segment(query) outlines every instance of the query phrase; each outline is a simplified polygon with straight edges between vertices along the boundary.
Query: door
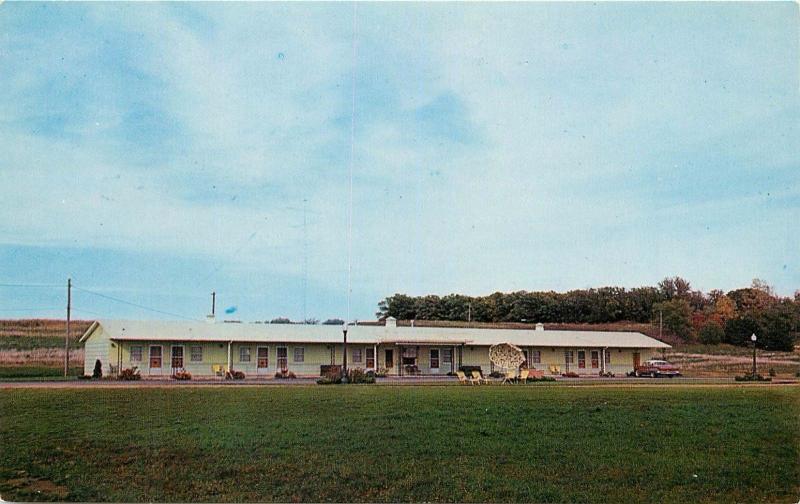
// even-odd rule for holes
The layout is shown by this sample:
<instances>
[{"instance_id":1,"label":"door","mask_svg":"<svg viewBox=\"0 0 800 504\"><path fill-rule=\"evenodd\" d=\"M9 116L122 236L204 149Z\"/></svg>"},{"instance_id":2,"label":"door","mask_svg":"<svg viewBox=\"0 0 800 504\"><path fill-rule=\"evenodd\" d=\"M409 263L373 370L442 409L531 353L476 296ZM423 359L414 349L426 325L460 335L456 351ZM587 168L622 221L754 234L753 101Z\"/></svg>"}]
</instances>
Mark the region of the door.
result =
<instances>
[{"instance_id":1,"label":"door","mask_svg":"<svg viewBox=\"0 0 800 504\"><path fill-rule=\"evenodd\" d=\"M162 346L150 346L149 353L149 366L151 374L160 374L162 365Z\"/></svg>"},{"instance_id":2,"label":"door","mask_svg":"<svg viewBox=\"0 0 800 504\"><path fill-rule=\"evenodd\" d=\"M268 351L268 347L257 347L257 374L265 374L269 365L269 361L268 357L269 353Z\"/></svg>"},{"instance_id":3,"label":"door","mask_svg":"<svg viewBox=\"0 0 800 504\"><path fill-rule=\"evenodd\" d=\"M639 367L641 363L640 360L640 353L638 352L633 352L633 364L634 370Z\"/></svg>"},{"instance_id":4,"label":"door","mask_svg":"<svg viewBox=\"0 0 800 504\"><path fill-rule=\"evenodd\" d=\"M184 368L184 346L171 346L171 368L174 370L179 370Z\"/></svg>"},{"instance_id":5,"label":"door","mask_svg":"<svg viewBox=\"0 0 800 504\"><path fill-rule=\"evenodd\" d=\"M595 350L591 352L591 366L594 370L599 368L599 351Z\"/></svg>"},{"instance_id":6,"label":"door","mask_svg":"<svg viewBox=\"0 0 800 504\"><path fill-rule=\"evenodd\" d=\"M373 348L367 348L366 351L366 368L369 369L375 369L375 349Z\"/></svg>"},{"instance_id":7,"label":"door","mask_svg":"<svg viewBox=\"0 0 800 504\"><path fill-rule=\"evenodd\" d=\"M578 353L578 368L583 370L586 366L586 360L585 351L583 350L579 350Z\"/></svg>"},{"instance_id":8,"label":"door","mask_svg":"<svg viewBox=\"0 0 800 504\"><path fill-rule=\"evenodd\" d=\"M430 350L430 371L433 373L438 373L440 366L440 350L436 348Z\"/></svg>"},{"instance_id":9,"label":"door","mask_svg":"<svg viewBox=\"0 0 800 504\"><path fill-rule=\"evenodd\" d=\"M386 349L385 352L385 365L386 369L390 369L393 368L394 362L393 354L394 355L393 349Z\"/></svg>"},{"instance_id":10,"label":"door","mask_svg":"<svg viewBox=\"0 0 800 504\"><path fill-rule=\"evenodd\" d=\"M279 370L284 371L288 370L288 352L287 347L277 347L277 366Z\"/></svg>"}]
</instances>

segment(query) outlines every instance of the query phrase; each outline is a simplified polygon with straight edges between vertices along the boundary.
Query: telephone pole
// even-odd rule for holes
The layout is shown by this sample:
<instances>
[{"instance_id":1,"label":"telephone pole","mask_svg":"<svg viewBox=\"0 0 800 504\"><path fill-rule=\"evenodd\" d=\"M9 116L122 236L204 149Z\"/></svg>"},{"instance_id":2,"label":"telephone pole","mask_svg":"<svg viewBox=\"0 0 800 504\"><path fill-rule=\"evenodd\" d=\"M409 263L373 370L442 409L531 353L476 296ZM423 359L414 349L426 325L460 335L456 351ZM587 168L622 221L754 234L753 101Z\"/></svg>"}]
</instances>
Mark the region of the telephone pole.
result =
<instances>
[{"instance_id":1,"label":"telephone pole","mask_svg":"<svg viewBox=\"0 0 800 504\"><path fill-rule=\"evenodd\" d=\"M64 369L64 376L67 377L68 375L69 363L69 352L70 332L71 310L71 278L68 278L67 289L67 308L66 323L65 346Z\"/></svg>"},{"instance_id":2,"label":"telephone pole","mask_svg":"<svg viewBox=\"0 0 800 504\"><path fill-rule=\"evenodd\" d=\"M215 302L216 292L214 291L213 290L211 294L212 298L212 308L211 313L212 317L215 316Z\"/></svg>"}]
</instances>

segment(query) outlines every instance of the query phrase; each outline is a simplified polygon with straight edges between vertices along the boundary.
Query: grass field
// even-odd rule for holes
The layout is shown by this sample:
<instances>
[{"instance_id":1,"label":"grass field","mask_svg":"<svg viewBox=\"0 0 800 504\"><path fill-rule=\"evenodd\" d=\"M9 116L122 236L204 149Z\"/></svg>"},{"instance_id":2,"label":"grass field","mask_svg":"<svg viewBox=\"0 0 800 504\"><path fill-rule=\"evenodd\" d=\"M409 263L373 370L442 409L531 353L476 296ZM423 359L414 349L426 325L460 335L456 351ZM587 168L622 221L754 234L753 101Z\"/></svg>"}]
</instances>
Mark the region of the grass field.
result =
<instances>
[{"instance_id":1,"label":"grass field","mask_svg":"<svg viewBox=\"0 0 800 504\"><path fill-rule=\"evenodd\" d=\"M488 387L339 387L196 388L40 390L22 389L0 391L0 490L5 500L160 501L389 501L686 502L743 501L796 502L800 488L800 387L682 387L648 388Z\"/></svg>"}]
</instances>

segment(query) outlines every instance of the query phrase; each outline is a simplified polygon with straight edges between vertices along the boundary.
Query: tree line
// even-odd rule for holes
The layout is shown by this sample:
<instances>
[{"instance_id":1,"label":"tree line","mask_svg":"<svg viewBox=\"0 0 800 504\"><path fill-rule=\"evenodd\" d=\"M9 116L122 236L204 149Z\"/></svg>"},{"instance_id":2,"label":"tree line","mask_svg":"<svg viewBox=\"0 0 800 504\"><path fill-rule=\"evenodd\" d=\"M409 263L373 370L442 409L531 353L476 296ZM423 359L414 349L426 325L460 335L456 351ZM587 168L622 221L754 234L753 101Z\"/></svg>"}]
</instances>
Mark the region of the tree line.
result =
<instances>
[{"instance_id":1,"label":"tree line","mask_svg":"<svg viewBox=\"0 0 800 504\"><path fill-rule=\"evenodd\" d=\"M679 276L665 278L656 285L628 289L621 287L604 287L563 292L541 291L496 292L486 296L466 296L461 294L414 296L397 293L379 302L377 316L382 319L390 316L403 320L435 320L489 322L570 323L612 323L617 322L662 323L665 332L688 342L750 344L750 334L757 334L759 348L791 351L800 328L800 290L792 298L778 296L766 282L755 278L750 286L725 292L716 289L706 293L692 289L690 282Z\"/></svg>"}]
</instances>

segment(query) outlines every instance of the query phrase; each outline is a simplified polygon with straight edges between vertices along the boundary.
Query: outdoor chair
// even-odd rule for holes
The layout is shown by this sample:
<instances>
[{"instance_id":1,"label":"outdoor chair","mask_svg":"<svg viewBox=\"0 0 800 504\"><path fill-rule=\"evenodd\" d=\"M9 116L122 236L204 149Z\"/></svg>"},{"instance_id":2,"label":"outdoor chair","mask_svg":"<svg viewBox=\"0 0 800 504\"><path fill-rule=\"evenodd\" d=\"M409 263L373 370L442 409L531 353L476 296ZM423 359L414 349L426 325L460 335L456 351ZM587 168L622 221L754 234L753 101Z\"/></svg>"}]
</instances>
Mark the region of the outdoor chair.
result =
<instances>
[{"instance_id":1,"label":"outdoor chair","mask_svg":"<svg viewBox=\"0 0 800 504\"><path fill-rule=\"evenodd\" d=\"M213 366L212 364L212 371L216 378L217 377L224 378L225 376L225 370L223 365L218 364L214 364Z\"/></svg>"},{"instance_id":2,"label":"outdoor chair","mask_svg":"<svg viewBox=\"0 0 800 504\"><path fill-rule=\"evenodd\" d=\"M519 382L521 383L525 383L530 373L529 369L524 369L520 371Z\"/></svg>"},{"instance_id":3,"label":"outdoor chair","mask_svg":"<svg viewBox=\"0 0 800 504\"><path fill-rule=\"evenodd\" d=\"M550 365L549 368L551 374L560 374L560 366L552 365Z\"/></svg>"},{"instance_id":4,"label":"outdoor chair","mask_svg":"<svg viewBox=\"0 0 800 504\"><path fill-rule=\"evenodd\" d=\"M507 371L501 383L501 384L512 383L515 379L517 374L513 371Z\"/></svg>"},{"instance_id":5,"label":"outdoor chair","mask_svg":"<svg viewBox=\"0 0 800 504\"><path fill-rule=\"evenodd\" d=\"M460 384L467 384L469 383L467 378L464 372L460 371L457 371L456 374L458 378Z\"/></svg>"},{"instance_id":6,"label":"outdoor chair","mask_svg":"<svg viewBox=\"0 0 800 504\"><path fill-rule=\"evenodd\" d=\"M471 374L472 374L471 383L473 384L478 383L476 384L486 383L488 382L485 378L481 376L480 372L476 370L473 370Z\"/></svg>"}]
</instances>

